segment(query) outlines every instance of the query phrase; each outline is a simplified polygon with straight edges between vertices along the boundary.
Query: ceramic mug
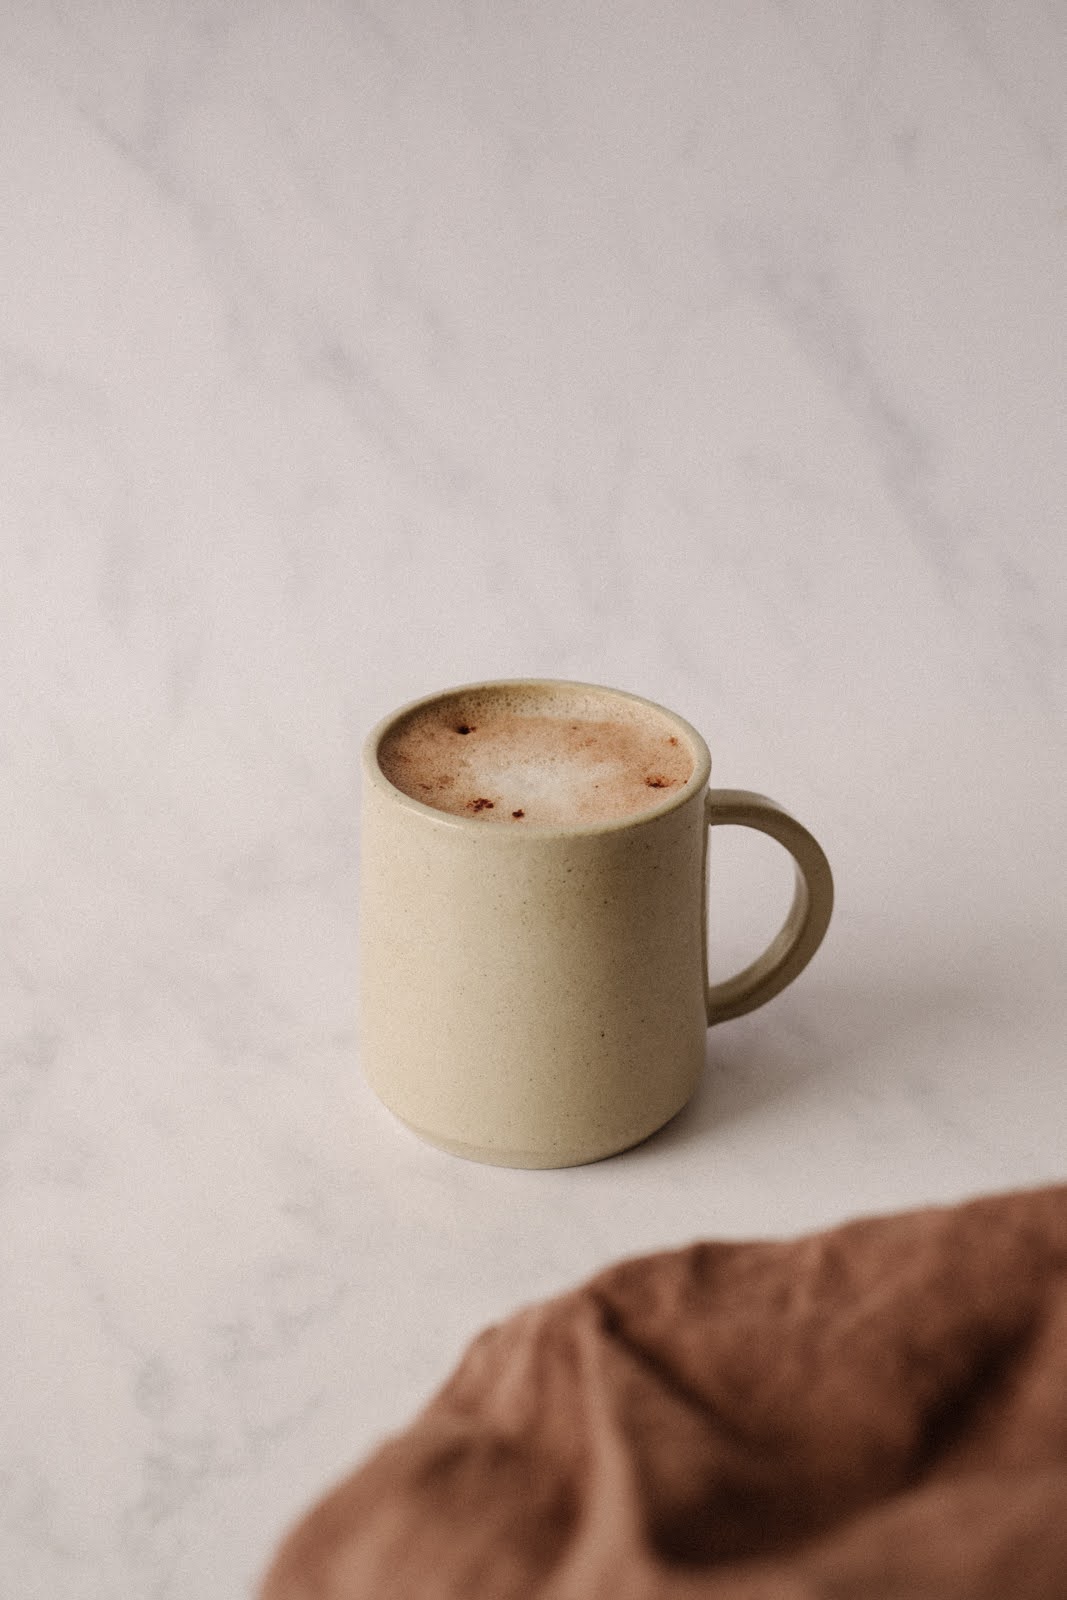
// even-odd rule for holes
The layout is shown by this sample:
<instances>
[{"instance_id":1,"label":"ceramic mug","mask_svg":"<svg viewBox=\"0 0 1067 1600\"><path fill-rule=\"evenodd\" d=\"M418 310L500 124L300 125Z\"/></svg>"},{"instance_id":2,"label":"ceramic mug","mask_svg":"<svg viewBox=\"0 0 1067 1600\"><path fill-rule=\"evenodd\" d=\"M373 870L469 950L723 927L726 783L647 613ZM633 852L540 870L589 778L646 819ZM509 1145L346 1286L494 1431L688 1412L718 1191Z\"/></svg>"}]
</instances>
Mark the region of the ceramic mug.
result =
<instances>
[{"instance_id":1,"label":"ceramic mug","mask_svg":"<svg viewBox=\"0 0 1067 1600\"><path fill-rule=\"evenodd\" d=\"M811 834L773 801L748 791L708 790L711 759L703 738L680 715L615 689L549 680L519 680L468 686L428 697L393 713L373 730L364 749L361 887L361 1049L364 1074L384 1104L425 1140L465 1158L514 1167L560 1167L603 1159L643 1140L676 1114L692 1094L704 1070L707 1027L763 1005L794 979L815 953L830 921L834 887L826 856ZM450 718L466 734L465 708L498 706L637 723L663 736L688 762L672 793L649 789L649 805L618 817L531 823L516 806L513 826L475 814L489 799L477 799L466 814L448 813L405 792L382 771L382 752L421 716ZM794 857L797 887L784 925L759 958L728 981L709 985L707 973L707 870L709 829L727 824L754 828L778 840Z\"/></svg>"}]
</instances>

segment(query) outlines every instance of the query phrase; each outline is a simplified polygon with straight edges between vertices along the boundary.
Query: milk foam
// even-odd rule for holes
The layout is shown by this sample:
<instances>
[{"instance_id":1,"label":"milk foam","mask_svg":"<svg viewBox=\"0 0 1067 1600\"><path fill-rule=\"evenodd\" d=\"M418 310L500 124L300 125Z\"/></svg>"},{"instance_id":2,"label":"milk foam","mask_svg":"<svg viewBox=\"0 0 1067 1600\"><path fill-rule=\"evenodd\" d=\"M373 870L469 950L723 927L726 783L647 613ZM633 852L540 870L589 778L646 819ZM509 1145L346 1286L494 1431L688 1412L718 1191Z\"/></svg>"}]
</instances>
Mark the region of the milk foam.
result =
<instances>
[{"instance_id":1,"label":"milk foam","mask_svg":"<svg viewBox=\"0 0 1067 1600\"><path fill-rule=\"evenodd\" d=\"M398 789L436 809L497 824L554 826L610 820L657 808L687 783L694 769L693 754L672 722L641 704L577 690L569 698L563 688L485 691L479 695L449 696L413 713L388 733L377 753L382 772Z\"/></svg>"}]
</instances>

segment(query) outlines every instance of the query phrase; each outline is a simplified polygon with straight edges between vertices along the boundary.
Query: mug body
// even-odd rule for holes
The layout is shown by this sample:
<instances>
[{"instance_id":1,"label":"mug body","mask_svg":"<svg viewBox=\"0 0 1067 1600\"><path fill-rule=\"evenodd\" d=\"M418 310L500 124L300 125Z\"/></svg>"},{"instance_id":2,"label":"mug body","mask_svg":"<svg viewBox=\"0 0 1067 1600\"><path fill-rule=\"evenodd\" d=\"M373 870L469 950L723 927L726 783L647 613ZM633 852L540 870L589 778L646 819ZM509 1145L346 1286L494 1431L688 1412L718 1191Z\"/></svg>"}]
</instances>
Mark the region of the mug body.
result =
<instances>
[{"instance_id":1,"label":"mug body","mask_svg":"<svg viewBox=\"0 0 1067 1600\"><path fill-rule=\"evenodd\" d=\"M364 762L361 894L361 1052L365 1076L385 1104L420 1136L460 1156L513 1167L558 1167L596 1160L636 1144L670 1119L689 1099L704 1068L706 1031L706 830L704 803L711 761L701 736L674 714L616 690L533 681L448 692L451 697L545 692L620 711L623 703L659 717L692 756L691 776L667 802L605 822L515 827L437 810L401 791L386 778L378 756L383 741L401 721L444 695L406 707L378 727L367 743Z\"/></svg>"}]
</instances>

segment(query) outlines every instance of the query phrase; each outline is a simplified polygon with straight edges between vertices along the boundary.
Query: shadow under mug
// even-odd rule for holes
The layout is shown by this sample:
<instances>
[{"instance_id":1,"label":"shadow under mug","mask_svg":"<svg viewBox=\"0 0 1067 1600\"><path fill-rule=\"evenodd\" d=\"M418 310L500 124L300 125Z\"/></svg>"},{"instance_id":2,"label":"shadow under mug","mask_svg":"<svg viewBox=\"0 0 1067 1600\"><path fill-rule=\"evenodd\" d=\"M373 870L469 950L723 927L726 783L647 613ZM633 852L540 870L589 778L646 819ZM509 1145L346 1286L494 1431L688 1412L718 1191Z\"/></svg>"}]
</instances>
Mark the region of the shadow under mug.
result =
<instances>
[{"instance_id":1,"label":"shadow under mug","mask_svg":"<svg viewBox=\"0 0 1067 1600\"><path fill-rule=\"evenodd\" d=\"M773 801L749 791L709 790L711 757L701 735L677 714L624 691L554 680L512 680L448 690L403 707L374 728L364 748L361 856L361 1060L366 1077L384 1104L425 1140L468 1159L516 1167L559 1167L595 1161L640 1142L677 1114L704 1072L706 1028L765 1004L803 970L825 936L833 905L833 880L826 856L812 834ZM464 728L471 717L504 705L517 714L642 723L688 753L692 770L676 791L638 811L606 819L518 827L436 809L398 788L381 769L381 748L416 717L442 713ZM708 831L723 824L754 828L779 841L793 856L797 877L791 908L780 930L759 959L723 983L707 982Z\"/></svg>"}]
</instances>

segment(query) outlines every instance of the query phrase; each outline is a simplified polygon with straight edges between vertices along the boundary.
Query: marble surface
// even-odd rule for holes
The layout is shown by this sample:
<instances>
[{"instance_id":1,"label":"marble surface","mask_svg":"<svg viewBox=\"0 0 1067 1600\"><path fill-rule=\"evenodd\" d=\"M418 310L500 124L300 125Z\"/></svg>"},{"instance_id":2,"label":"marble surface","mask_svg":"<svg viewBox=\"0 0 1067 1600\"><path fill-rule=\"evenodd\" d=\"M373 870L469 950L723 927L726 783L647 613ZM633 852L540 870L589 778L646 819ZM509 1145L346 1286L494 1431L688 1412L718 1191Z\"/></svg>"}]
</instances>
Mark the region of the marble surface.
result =
<instances>
[{"instance_id":1,"label":"marble surface","mask_svg":"<svg viewBox=\"0 0 1067 1600\"><path fill-rule=\"evenodd\" d=\"M208 0L8 0L0 10L0 974L0 1572L18 1600L216 1600L249 1593L278 1536L305 1504L428 1396L477 1328L621 1255L707 1236L787 1234L854 1215L1063 1177L1066 1160L1067 503L1067 8L1062 0L761 0L743 6ZM718 783L771 792L817 832L837 869L838 911L825 947L801 981L761 1012L713 1031L705 1085L684 1115L640 1150L596 1167L544 1174L479 1169L417 1144L362 1085L356 1035L358 748L368 726L399 702L452 682L529 673L630 687L677 708L708 736ZM769 843L732 835L715 852L713 965L722 975L764 941L783 910L789 874Z\"/></svg>"}]
</instances>

